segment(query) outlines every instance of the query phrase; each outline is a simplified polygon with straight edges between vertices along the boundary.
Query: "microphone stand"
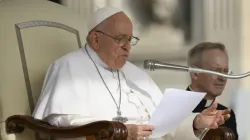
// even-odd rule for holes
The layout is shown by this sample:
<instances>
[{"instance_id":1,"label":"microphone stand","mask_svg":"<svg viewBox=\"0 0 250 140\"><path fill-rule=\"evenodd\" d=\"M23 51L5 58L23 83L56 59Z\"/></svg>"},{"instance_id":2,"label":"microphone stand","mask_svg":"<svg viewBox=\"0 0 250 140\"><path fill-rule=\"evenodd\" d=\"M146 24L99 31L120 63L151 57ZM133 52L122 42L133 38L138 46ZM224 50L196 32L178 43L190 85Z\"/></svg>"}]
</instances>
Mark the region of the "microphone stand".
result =
<instances>
[{"instance_id":1,"label":"microphone stand","mask_svg":"<svg viewBox=\"0 0 250 140\"><path fill-rule=\"evenodd\" d=\"M250 76L250 71L246 73L235 75L225 74L218 72L207 70L202 69L198 68L184 66L172 64L169 64L153 60L145 60L144 63L144 69L147 69L151 71L155 71L157 69L165 69L176 70L190 72L204 73L216 75L224 77L230 79L237 79L244 78Z\"/></svg>"},{"instance_id":2,"label":"microphone stand","mask_svg":"<svg viewBox=\"0 0 250 140\"><path fill-rule=\"evenodd\" d=\"M153 60L145 60L144 63L144 69L147 69L151 71L155 71L157 69L165 69L176 70L190 72L194 72L203 73L212 74L220 76L231 79L238 79L246 77L250 75L250 71L246 73L237 75L233 75L225 74L213 71L190 67L180 65L170 64L165 63ZM210 130L209 128L205 128L205 130L202 134L198 136L198 139L202 140L205 136L208 131Z\"/></svg>"}]
</instances>

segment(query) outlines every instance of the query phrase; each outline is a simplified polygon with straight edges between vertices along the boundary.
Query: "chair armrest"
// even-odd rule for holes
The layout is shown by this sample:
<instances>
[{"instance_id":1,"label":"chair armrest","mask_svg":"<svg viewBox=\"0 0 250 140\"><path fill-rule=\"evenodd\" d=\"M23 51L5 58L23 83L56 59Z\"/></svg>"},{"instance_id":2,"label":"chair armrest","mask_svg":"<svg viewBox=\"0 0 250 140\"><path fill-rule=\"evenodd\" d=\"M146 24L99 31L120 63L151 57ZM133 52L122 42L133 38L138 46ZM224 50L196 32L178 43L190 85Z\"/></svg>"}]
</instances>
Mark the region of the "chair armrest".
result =
<instances>
[{"instance_id":1,"label":"chair armrest","mask_svg":"<svg viewBox=\"0 0 250 140\"><path fill-rule=\"evenodd\" d=\"M126 126L123 124L118 122L104 121L99 121L90 123L85 125L74 127L61 128L55 127L51 125L44 121L36 119L30 116L24 115L15 115L8 117L6 120L6 131L8 134L15 133L22 133L26 127L36 132L41 133L47 134L53 137L60 138L72 138L89 136L93 136L97 139L109 140L112 139L126 140L128 133Z\"/></svg>"},{"instance_id":2,"label":"chair armrest","mask_svg":"<svg viewBox=\"0 0 250 140\"><path fill-rule=\"evenodd\" d=\"M235 135L233 131L229 128L225 127L220 127L216 129L210 129L205 135L202 140L235 140Z\"/></svg>"}]
</instances>

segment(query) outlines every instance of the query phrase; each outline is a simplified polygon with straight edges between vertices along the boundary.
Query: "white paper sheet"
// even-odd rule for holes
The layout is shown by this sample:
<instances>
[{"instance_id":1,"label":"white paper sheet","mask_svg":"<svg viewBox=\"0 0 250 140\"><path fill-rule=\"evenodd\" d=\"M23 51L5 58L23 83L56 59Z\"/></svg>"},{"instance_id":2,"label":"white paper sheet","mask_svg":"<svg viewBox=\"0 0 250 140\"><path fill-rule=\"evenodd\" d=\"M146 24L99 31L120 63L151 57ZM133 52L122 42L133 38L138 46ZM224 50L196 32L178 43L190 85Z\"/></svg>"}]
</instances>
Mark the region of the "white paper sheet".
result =
<instances>
[{"instance_id":1,"label":"white paper sheet","mask_svg":"<svg viewBox=\"0 0 250 140\"><path fill-rule=\"evenodd\" d=\"M155 130L154 130L152 135L150 137L155 138L163 136L173 130L176 129L181 122L192 113L193 109L197 106L204 97L205 93L189 91L177 89L171 89L166 89L160 103L159 103L150 120L149 119L149 124L155 125Z\"/></svg>"}]
</instances>

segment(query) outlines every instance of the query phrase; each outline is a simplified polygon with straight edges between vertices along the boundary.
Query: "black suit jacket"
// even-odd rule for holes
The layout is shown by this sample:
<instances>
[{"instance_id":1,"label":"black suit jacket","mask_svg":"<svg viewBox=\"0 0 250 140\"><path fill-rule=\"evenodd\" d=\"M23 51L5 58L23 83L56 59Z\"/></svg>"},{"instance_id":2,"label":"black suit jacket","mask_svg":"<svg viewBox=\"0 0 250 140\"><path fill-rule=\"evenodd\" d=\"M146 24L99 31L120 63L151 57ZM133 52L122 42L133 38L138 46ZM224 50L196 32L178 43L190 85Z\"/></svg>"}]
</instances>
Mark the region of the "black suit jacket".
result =
<instances>
[{"instance_id":1,"label":"black suit jacket","mask_svg":"<svg viewBox=\"0 0 250 140\"><path fill-rule=\"evenodd\" d=\"M236 138L236 140L238 140L238 138L237 127L235 114L233 110L232 109L230 113L231 117L221 126L229 127L228 128L232 129L235 134ZM193 111L193 113L197 113L201 112L205 109L208 107L205 107L206 103L206 101L204 98ZM217 110L223 110L227 109L227 107L223 105L218 103ZM191 89L189 87L185 90L191 91Z\"/></svg>"}]
</instances>

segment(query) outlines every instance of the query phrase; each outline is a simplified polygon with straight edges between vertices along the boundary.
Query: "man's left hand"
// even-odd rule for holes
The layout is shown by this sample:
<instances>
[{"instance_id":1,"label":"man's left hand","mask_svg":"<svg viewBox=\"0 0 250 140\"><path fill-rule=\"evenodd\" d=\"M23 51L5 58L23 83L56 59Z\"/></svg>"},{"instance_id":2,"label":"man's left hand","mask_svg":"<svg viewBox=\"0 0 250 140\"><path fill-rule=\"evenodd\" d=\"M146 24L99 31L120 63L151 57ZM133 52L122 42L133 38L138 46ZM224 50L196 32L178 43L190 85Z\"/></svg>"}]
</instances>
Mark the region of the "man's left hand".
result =
<instances>
[{"instance_id":1,"label":"man's left hand","mask_svg":"<svg viewBox=\"0 0 250 140\"><path fill-rule=\"evenodd\" d=\"M215 129L219 127L220 125L224 124L226 120L230 118L230 109L222 110L216 110L217 108L217 102L215 101L210 107L204 110L198 115L196 117L194 120L194 127L197 129L201 129L208 128Z\"/></svg>"}]
</instances>

